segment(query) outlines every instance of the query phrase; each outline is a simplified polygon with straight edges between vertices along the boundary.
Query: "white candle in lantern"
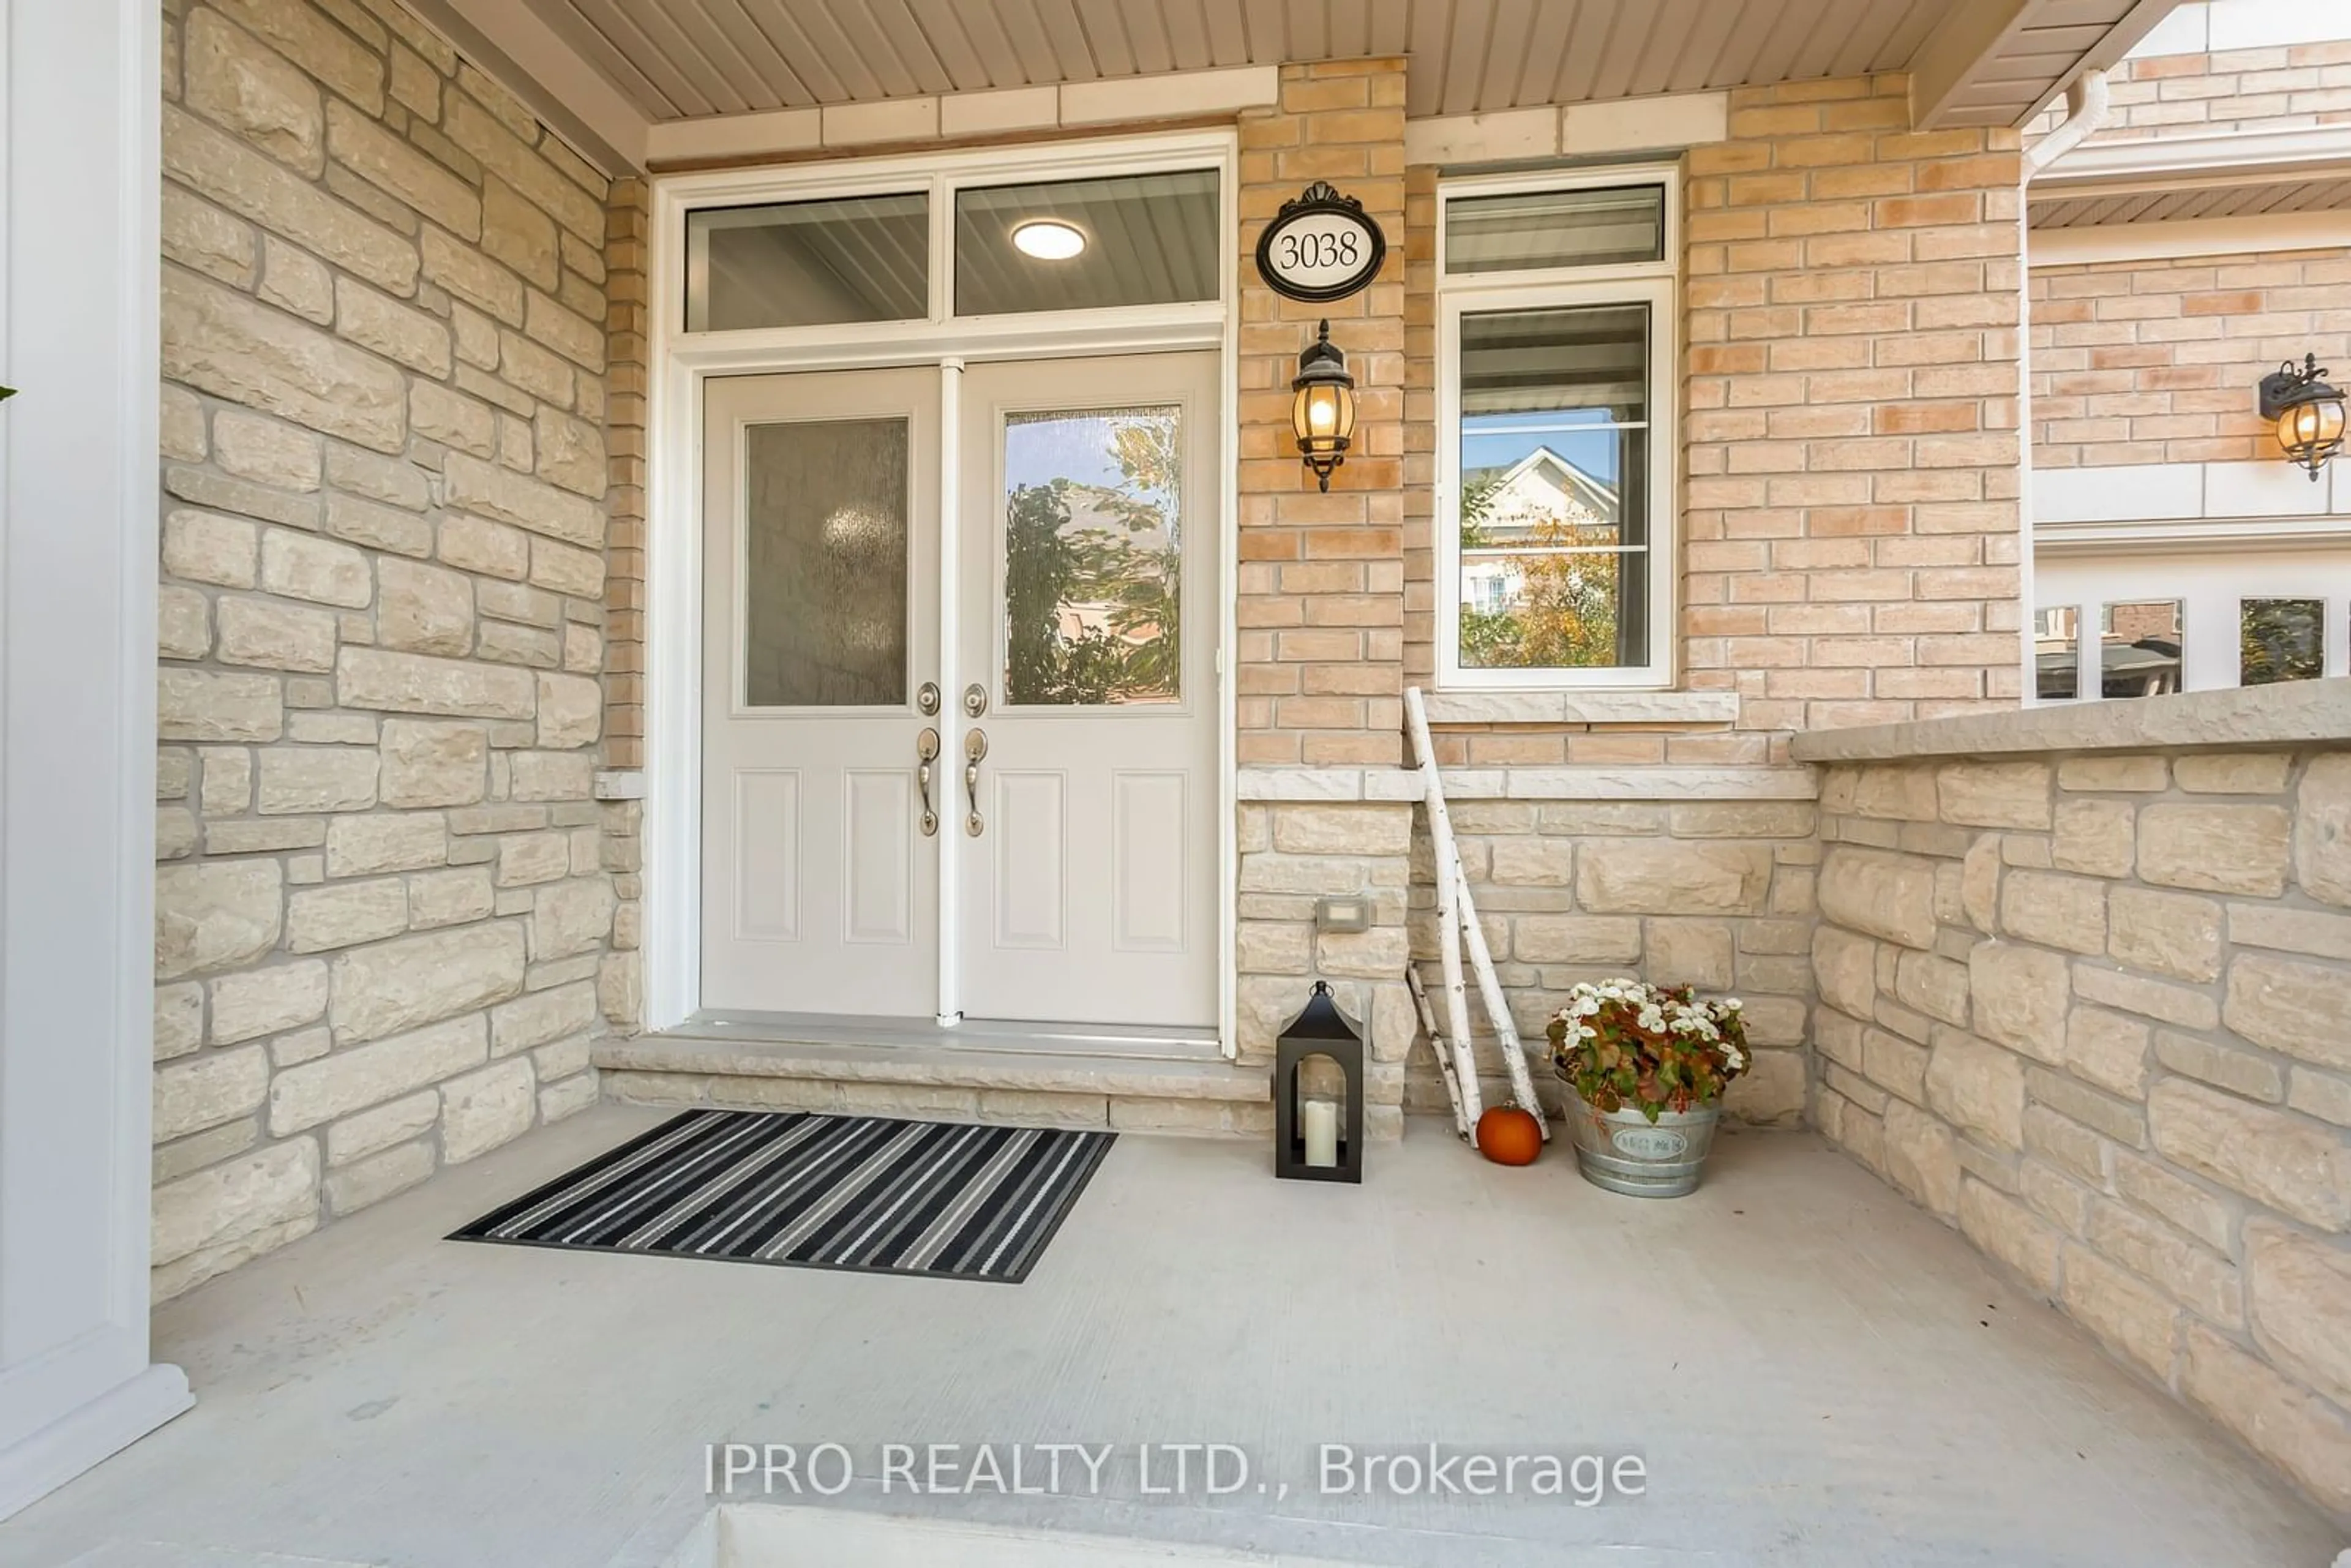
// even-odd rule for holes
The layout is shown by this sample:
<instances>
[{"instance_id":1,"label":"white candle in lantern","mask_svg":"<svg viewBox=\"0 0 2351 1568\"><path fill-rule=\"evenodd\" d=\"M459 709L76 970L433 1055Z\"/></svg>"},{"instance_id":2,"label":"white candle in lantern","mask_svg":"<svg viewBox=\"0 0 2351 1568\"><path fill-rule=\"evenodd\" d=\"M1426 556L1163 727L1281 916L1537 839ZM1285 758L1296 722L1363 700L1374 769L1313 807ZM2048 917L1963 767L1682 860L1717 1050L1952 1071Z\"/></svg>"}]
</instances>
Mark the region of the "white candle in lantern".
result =
<instances>
[{"instance_id":1,"label":"white candle in lantern","mask_svg":"<svg viewBox=\"0 0 2351 1568\"><path fill-rule=\"evenodd\" d=\"M1338 1105L1332 1101L1309 1099L1302 1103L1306 1166L1311 1167L1332 1168L1338 1165Z\"/></svg>"}]
</instances>

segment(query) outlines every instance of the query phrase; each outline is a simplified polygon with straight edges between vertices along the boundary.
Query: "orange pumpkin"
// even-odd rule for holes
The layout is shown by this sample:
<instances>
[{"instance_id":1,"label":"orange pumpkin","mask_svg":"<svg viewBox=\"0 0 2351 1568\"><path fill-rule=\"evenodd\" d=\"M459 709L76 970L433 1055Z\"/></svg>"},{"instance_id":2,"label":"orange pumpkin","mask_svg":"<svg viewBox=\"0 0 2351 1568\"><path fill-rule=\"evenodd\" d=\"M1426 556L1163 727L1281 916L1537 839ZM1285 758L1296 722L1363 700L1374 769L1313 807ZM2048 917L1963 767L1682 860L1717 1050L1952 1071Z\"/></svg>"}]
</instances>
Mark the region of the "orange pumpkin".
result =
<instances>
[{"instance_id":1,"label":"orange pumpkin","mask_svg":"<svg viewBox=\"0 0 2351 1568\"><path fill-rule=\"evenodd\" d=\"M1507 1166L1525 1166L1532 1163L1539 1155L1543 1143L1541 1125L1533 1115L1520 1107L1498 1106L1484 1111L1477 1125L1475 1141L1479 1151L1492 1162Z\"/></svg>"}]
</instances>

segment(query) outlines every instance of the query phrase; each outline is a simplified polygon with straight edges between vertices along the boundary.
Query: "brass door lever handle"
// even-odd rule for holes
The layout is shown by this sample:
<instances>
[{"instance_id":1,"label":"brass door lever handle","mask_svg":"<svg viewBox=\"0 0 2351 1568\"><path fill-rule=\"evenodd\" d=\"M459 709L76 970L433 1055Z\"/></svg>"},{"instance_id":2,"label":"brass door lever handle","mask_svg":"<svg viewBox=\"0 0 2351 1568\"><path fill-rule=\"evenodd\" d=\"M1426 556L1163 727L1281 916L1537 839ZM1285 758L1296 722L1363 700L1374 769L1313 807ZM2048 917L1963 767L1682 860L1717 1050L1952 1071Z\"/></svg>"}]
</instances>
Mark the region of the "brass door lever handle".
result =
<instances>
[{"instance_id":1,"label":"brass door lever handle","mask_svg":"<svg viewBox=\"0 0 2351 1568\"><path fill-rule=\"evenodd\" d=\"M985 825L978 800L979 763L987 754L988 745L985 733L976 728L967 733L965 745L967 758L964 776L968 805L966 830L970 836L977 837L983 833Z\"/></svg>"},{"instance_id":2,"label":"brass door lever handle","mask_svg":"<svg viewBox=\"0 0 2351 1568\"><path fill-rule=\"evenodd\" d=\"M926 837L935 834L939 821L932 804L933 765L940 751L940 737L936 729L926 727L919 735L917 746L919 764L917 773L922 806L919 821L920 831Z\"/></svg>"}]
</instances>

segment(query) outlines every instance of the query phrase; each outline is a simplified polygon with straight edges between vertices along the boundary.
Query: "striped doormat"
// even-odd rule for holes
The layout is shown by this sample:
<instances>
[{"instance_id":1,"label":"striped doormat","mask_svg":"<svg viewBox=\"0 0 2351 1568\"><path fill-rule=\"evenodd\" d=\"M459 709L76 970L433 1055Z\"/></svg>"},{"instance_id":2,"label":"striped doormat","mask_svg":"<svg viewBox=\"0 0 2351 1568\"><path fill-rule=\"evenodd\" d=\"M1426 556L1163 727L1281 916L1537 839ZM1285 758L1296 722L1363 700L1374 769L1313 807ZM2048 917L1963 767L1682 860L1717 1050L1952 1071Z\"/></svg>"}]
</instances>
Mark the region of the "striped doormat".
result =
<instances>
[{"instance_id":1,"label":"striped doormat","mask_svg":"<svg viewBox=\"0 0 2351 1568\"><path fill-rule=\"evenodd\" d=\"M1018 1283L1023 1281L1097 1168L1116 1135L1107 1132L944 1124L816 1113L697 1110L685 1113L458 1229L450 1239L679 1256Z\"/></svg>"}]
</instances>

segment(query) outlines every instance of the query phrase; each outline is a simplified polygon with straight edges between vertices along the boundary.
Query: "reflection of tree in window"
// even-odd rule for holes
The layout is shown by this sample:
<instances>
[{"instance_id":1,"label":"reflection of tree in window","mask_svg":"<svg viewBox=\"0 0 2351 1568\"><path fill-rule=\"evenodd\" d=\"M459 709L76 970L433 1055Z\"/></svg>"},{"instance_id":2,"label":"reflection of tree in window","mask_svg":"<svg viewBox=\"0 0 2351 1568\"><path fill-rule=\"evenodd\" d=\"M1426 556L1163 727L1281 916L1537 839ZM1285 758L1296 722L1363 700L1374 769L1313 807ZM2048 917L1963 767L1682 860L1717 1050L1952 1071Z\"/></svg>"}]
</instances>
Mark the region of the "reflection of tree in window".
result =
<instances>
[{"instance_id":1,"label":"reflection of tree in window","mask_svg":"<svg viewBox=\"0 0 2351 1568\"><path fill-rule=\"evenodd\" d=\"M1464 560L1464 601L1460 611L1459 663L1469 668L1603 667L1619 663L1619 530L1614 519L1569 494L1552 514L1515 517L1508 527L1512 554ZM1483 476L1465 484L1460 521L1460 549L1468 553L1501 548L1497 515L1509 475ZM1600 549L1597 554L1524 553L1520 551L1562 551Z\"/></svg>"},{"instance_id":2,"label":"reflection of tree in window","mask_svg":"<svg viewBox=\"0 0 2351 1568\"><path fill-rule=\"evenodd\" d=\"M1013 415L1008 421L1007 613L1006 698L1012 704L1056 706L1173 702L1181 695L1181 456L1178 410L1168 408L1096 413Z\"/></svg>"},{"instance_id":3,"label":"reflection of tree in window","mask_svg":"<svg viewBox=\"0 0 2351 1568\"><path fill-rule=\"evenodd\" d=\"M1459 322L1458 665L1466 669L1587 669L1635 667L1647 663L1647 454L1648 307L1612 304L1465 313Z\"/></svg>"},{"instance_id":4,"label":"reflection of tree in window","mask_svg":"<svg viewBox=\"0 0 2351 1568\"><path fill-rule=\"evenodd\" d=\"M2241 602L2241 684L2248 685L2320 678L2324 664L2324 601L2316 600L2282 599L2246 599Z\"/></svg>"}]
</instances>

